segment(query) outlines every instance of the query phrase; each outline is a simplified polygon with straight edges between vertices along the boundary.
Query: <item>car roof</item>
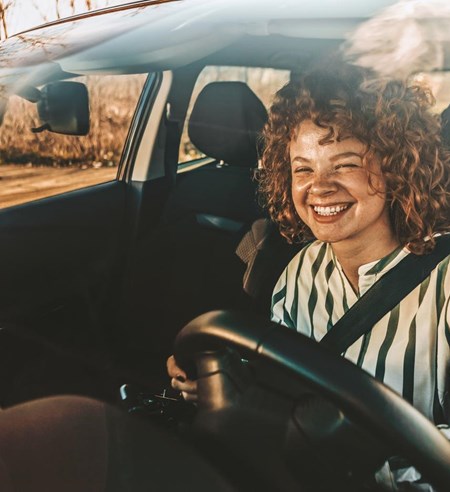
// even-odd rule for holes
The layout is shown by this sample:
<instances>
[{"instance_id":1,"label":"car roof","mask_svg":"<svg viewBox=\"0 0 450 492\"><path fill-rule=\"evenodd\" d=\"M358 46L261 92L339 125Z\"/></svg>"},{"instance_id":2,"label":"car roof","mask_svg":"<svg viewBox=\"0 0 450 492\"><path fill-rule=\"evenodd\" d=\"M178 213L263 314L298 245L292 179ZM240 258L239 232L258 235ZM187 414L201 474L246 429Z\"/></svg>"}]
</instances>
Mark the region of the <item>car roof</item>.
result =
<instances>
[{"instance_id":1,"label":"car roof","mask_svg":"<svg viewBox=\"0 0 450 492\"><path fill-rule=\"evenodd\" d=\"M24 84L38 84L40 75L34 68L32 77L28 68L43 64L48 78L49 66L61 78L61 72L71 74L144 72L176 68L203 59L206 63L234 65L270 66L276 68L306 67L313 59L334 51L350 32L364 20L393 2L389 0L372 0L365 2L354 0L312 2L304 0L286 0L279 2L267 0L200 0L168 0L164 1L142 1L102 10L52 23L15 35L1 44L0 52L1 58L0 83L7 86L21 77Z\"/></svg>"}]
</instances>

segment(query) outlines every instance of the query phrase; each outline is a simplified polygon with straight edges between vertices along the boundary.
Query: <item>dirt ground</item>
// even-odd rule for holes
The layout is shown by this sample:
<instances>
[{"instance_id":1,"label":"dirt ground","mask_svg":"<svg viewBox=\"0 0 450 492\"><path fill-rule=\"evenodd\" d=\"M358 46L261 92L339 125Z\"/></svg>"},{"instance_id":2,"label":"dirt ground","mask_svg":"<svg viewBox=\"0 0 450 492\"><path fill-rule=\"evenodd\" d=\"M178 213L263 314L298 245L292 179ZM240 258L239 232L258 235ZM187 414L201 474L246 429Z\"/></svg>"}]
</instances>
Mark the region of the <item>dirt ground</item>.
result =
<instances>
[{"instance_id":1,"label":"dirt ground","mask_svg":"<svg viewBox=\"0 0 450 492\"><path fill-rule=\"evenodd\" d=\"M54 195L104 182L110 181L115 179L117 172L117 167L111 167L90 168L72 167L59 168L53 167L32 167L28 165L0 165L0 207L1 209L45 197Z\"/></svg>"}]
</instances>

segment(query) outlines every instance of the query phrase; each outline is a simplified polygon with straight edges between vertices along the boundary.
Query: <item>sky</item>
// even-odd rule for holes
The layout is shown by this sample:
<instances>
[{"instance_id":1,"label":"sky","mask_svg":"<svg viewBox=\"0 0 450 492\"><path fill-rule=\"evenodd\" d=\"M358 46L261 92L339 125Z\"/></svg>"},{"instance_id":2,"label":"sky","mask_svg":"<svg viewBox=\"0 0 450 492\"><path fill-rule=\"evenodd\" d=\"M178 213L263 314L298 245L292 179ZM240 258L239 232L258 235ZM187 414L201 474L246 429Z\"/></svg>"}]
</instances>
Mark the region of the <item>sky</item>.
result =
<instances>
[{"instance_id":1,"label":"sky","mask_svg":"<svg viewBox=\"0 0 450 492\"><path fill-rule=\"evenodd\" d=\"M43 23L57 19L57 5L59 11L60 17L64 17L86 11L86 4L90 3L93 8L98 8L130 2L132 0L89 0L51 0L3 0L4 5L11 2L11 6L7 9L7 18L8 36Z\"/></svg>"}]
</instances>

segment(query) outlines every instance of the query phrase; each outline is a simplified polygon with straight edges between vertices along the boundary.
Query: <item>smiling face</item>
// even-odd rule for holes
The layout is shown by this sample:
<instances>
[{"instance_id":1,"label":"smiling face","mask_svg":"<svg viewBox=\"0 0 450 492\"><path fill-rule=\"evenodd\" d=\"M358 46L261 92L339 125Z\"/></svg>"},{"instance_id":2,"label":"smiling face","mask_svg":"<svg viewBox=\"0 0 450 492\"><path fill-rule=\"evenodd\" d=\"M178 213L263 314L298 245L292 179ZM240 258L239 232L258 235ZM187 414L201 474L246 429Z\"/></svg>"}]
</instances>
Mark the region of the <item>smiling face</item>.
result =
<instances>
[{"instance_id":1,"label":"smiling face","mask_svg":"<svg viewBox=\"0 0 450 492\"><path fill-rule=\"evenodd\" d=\"M391 250L394 233L390 223L385 194L385 182L377 159L373 159L367 166L363 166L363 157L366 147L361 141L351 138L323 144L318 143L328 134L328 130L317 126L310 120L301 123L296 136L290 144L290 151L292 182L292 195L295 208L302 221L309 227L316 238L322 241L331 243L334 249L344 247L359 251L363 248L370 247L383 253L384 249ZM370 174L372 186L368 183Z\"/></svg>"}]
</instances>

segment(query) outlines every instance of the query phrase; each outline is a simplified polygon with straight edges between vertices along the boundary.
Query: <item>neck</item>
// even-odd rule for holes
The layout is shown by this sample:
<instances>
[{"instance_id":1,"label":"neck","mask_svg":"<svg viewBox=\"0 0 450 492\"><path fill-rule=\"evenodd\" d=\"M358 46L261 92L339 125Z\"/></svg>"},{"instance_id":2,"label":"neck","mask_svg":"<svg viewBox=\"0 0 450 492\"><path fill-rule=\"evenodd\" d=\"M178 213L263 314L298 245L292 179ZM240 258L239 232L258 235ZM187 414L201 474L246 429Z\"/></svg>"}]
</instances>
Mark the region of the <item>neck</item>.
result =
<instances>
[{"instance_id":1,"label":"neck","mask_svg":"<svg viewBox=\"0 0 450 492\"><path fill-rule=\"evenodd\" d=\"M393 236L380 243L372 244L360 244L356 247L352 244L339 243L331 244L333 251L355 292L359 293L359 279L358 270L363 265L382 258L390 253L399 246L398 240Z\"/></svg>"}]
</instances>

